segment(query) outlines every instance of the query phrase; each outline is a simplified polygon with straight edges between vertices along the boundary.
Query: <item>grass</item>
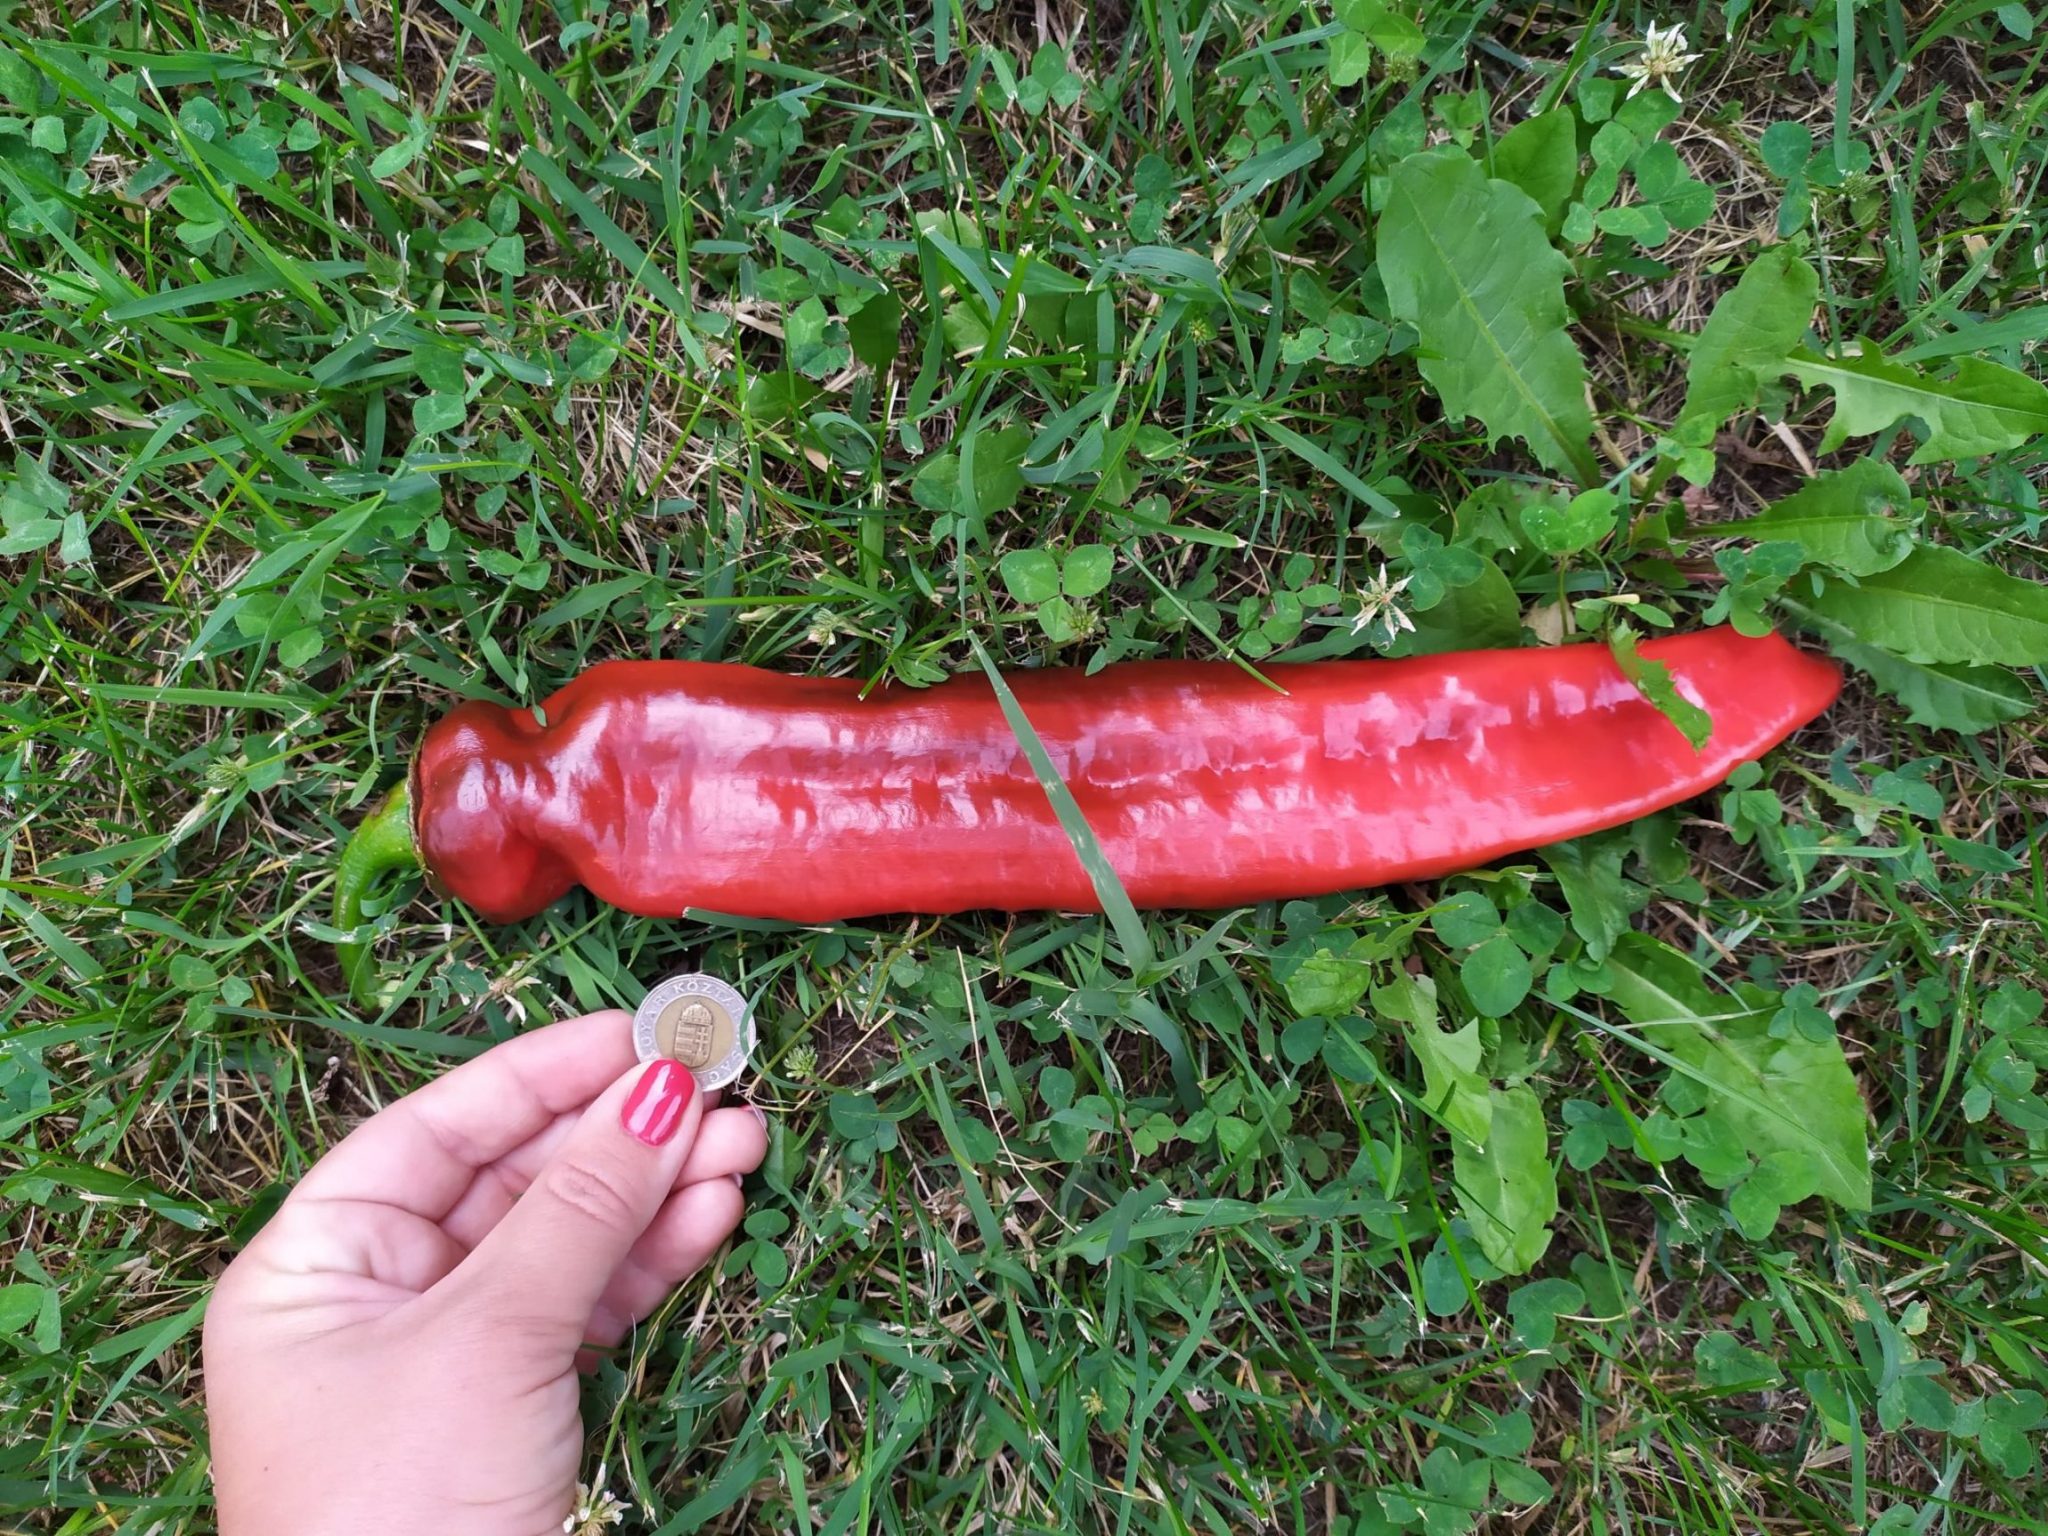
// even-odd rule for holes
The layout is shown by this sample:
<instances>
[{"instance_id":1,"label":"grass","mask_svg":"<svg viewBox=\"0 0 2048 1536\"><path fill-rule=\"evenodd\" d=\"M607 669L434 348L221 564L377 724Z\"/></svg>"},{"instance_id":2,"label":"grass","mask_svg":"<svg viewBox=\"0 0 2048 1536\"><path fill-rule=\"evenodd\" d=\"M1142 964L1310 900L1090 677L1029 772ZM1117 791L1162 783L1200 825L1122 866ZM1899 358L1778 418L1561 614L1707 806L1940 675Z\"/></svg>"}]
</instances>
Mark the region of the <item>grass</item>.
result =
<instances>
[{"instance_id":1,"label":"grass","mask_svg":"<svg viewBox=\"0 0 2048 1536\"><path fill-rule=\"evenodd\" d=\"M1645 466L1683 397L1686 338L1783 224L1822 276L1818 336L2039 367L2048 39L2024 6L1512 10L1431 6L1418 58L1388 33L1361 84L1332 85L1330 15L1287 2L716 8L210 6L81 7L0 5L0 574L0 1196L0 1510L37 1533L209 1529L196 1328L211 1277L306 1165L361 1115L534 1021L623 1002L671 969L709 968L766 997L756 1096L776 1129L742 1241L589 1384L590 1447L656 1530L1976 1532L2041 1529L2037 1438L2048 1375L2047 1035L2028 1011L2048 956L2047 748L2036 713L1972 734L1919 727L1861 679L1741 797L1702 799L1633 842L1628 917L1720 978L1812 987L1868 1105L1872 1209L1803 1201L1751 1238L1722 1191L1643 1128L1669 1087L1640 1034L1595 993L1535 994L1484 1025L1492 1072L1541 1096L1561 1208L1533 1273L1500 1277L1459 1209L1450 1147L1398 1025L1344 1008L1306 1028L1291 981L1318 947L1461 986L1444 903L1462 889L1574 912L1554 866L1231 915L883 921L816 930L625 918L579 897L503 930L407 886L385 908L383 1009L348 1005L323 921L338 846L453 693L529 700L603 656L690 656L925 684L949 671L1138 656L1369 653L1349 621L1382 561L1411 575L1497 496L1537 493L1528 456L1443 413L1384 303L1371 208L1391 161L1428 141L1478 144L1583 91L1654 21L1686 19L1700 57L1664 139L1712 194L1707 215L1652 244L1612 235L1567 248L1607 471ZM2039 445L1915 471L1920 536L2042 578ZM1564 560L1491 548L1525 619L1624 592L1693 624L1723 586L1711 541L1657 553L1619 540ZM1819 453L1825 399L1779 392L1729 426L1694 517L1744 515L1854 452ZM1020 601L1005 555L1110 549L1106 588Z\"/></svg>"}]
</instances>

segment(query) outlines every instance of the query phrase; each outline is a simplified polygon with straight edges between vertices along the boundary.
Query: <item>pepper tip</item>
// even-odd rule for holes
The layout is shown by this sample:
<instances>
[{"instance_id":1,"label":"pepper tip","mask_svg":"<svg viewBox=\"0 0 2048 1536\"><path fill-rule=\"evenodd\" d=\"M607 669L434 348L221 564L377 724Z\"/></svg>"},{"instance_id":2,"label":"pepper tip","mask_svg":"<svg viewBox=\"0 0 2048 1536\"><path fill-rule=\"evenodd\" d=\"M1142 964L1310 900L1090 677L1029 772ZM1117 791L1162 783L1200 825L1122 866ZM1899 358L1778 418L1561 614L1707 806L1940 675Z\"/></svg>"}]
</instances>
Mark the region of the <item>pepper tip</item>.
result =
<instances>
[{"instance_id":1,"label":"pepper tip","mask_svg":"<svg viewBox=\"0 0 2048 1536\"><path fill-rule=\"evenodd\" d=\"M402 780L364 819L343 849L336 871L332 926L343 931L353 931L362 924L364 899L384 876L396 870L420 867L412 821L409 784ZM347 938L336 941L336 952L350 996L361 1006L372 1007L377 1003L372 947L366 940Z\"/></svg>"}]
</instances>

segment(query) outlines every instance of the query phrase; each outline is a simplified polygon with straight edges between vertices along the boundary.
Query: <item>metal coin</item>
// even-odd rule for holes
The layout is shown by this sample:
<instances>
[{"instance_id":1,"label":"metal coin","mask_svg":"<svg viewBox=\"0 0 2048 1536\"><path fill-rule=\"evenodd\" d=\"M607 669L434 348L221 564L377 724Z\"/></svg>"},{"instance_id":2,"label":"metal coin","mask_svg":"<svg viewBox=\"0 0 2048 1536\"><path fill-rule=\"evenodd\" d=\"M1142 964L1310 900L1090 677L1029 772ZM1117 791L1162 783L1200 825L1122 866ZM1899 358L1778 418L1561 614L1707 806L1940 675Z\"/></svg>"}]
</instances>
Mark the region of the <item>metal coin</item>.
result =
<instances>
[{"instance_id":1,"label":"metal coin","mask_svg":"<svg viewBox=\"0 0 2048 1536\"><path fill-rule=\"evenodd\" d=\"M669 978L650 990L634 1015L634 1042L637 1056L644 1062L661 1055L688 1066L701 1089L720 1088L734 1081L743 1071L756 1043L754 1023L744 998L730 984L709 975L695 973Z\"/></svg>"}]
</instances>

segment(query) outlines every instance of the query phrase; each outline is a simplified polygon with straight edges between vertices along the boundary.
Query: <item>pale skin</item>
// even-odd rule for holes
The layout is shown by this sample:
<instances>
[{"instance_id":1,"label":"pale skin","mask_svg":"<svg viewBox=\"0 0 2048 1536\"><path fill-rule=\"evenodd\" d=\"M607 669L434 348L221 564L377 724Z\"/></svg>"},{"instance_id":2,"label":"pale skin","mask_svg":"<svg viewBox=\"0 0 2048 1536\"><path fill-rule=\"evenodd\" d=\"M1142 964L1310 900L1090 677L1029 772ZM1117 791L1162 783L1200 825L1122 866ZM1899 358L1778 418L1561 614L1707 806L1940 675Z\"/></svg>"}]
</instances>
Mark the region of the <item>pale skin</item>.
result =
<instances>
[{"instance_id":1,"label":"pale skin","mask_svg":"<svg viewBox=\"0 0 2048 1536\"><path fill-rule=\"evenodd\" d=\"M220 1279L205 1320L203 1367L222 1535L555 1536L570 1513L584 1453L577 1373L593 1361L592 1347L614 1347L724 1244L744 1212L739 1179L761 1163L767 1140L757 1111L712 1107L676 1063L635 1063L629 1015L608 1011L528 1033L484 1053L364 1122L318 1162Z\"/></svg>"}]
</instances>

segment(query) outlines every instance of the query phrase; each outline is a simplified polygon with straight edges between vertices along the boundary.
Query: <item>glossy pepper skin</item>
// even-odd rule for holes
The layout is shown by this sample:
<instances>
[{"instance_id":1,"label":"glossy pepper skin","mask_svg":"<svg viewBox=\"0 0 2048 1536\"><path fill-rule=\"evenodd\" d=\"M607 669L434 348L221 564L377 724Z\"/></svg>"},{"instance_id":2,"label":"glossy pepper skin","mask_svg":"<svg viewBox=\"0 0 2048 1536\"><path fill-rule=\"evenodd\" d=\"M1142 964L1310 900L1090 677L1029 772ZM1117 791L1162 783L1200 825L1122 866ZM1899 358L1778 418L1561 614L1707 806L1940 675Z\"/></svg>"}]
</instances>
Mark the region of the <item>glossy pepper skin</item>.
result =
<instances>
[{"instance_id":1,"label":"glossy pepper skin","mask_svg":"<svg viewBox=\"0 0 2048 1536\"><path fill-rule=\"evenodd\" d=\"M1840 688L1837 668L1773 635L1752 639L1721 627L1641 645L1714 720L1711 740L1697 753L1597 644L1269 667L1270 686L1229 663L1162 661L1010 674L1007 681L1137 906L1212 908L1432 877L1623 822L1699 794L1827 708ZM807 923L899 911L1096 909L1096 894L986 679L964 675L928 689L881 688L863 699L855 680L794 677L737 665L632 661L599 664L529 711L467 701L430 728L410 776L411 841L434 884L496 922L533 916L577 884L633 913L676 918L689 908Z\"/></svg>"}]
</instances>

